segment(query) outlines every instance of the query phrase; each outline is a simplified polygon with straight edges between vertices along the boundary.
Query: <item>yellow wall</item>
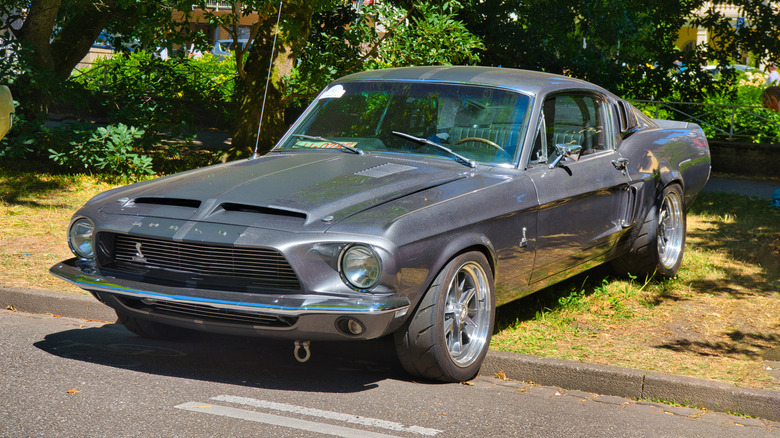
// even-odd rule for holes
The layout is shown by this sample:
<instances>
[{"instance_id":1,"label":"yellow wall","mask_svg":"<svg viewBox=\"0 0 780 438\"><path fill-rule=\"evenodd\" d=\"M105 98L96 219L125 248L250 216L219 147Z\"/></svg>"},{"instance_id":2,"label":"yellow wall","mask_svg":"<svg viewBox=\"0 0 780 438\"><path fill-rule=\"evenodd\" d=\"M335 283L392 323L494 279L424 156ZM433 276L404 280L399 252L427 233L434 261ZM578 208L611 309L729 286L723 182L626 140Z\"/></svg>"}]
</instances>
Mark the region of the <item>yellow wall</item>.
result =
<instances>
[{"instance_id":1,"label":"yellow wall","mask_svg":"<svg viewBox=\"0 0 780 438\"><path fill-rule=\"evenodd\" d=\"M685 26L680 29L678 33L678 37L675 43L676 46L681 49L687 44L692 43L695 47L697 39L697 28Z\"/></svg>"}]
</instances>

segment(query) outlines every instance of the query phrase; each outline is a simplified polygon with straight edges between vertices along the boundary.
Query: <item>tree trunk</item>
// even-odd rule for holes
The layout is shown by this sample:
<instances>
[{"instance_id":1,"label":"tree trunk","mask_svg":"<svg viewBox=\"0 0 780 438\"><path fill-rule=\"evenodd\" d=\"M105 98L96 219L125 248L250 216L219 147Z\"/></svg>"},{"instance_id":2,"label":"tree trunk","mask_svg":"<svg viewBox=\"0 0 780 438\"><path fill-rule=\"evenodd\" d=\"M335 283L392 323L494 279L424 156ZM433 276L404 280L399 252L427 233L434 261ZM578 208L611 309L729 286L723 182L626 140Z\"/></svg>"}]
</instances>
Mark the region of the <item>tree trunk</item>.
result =
<instances>
[{"instance_id":1,"label":"tree trunk","mask_svg":"<svg viewBox=\"0 0 780 438\"><path fill-rule=\"evenodd\" d=\"M29 62L45 76L54 72L54 62L50 45L50 40L59 9L61 5L61 0L32 0L24 24L15 34L26 49L21 55L28 57ZM28 104L34 107L39 111L46 113L51 102L50 92L39 86L31 86L21 90L15 87L14 91L20 99L25 98L29 100Z\"/></svg>"},{"instance_id":2,"label":"tree trunk","mask_svg":"<svg viewBox=\"0 0 780 438\"><path fill-rule=\"evenodd\" d=\"M284 114L285 104L282 99L281 81L283 76L289 73L295 61L295 54L306 41L310 32L313 9L311 3L304 0L286 2L282 15L282 22L279 30L264 110L263 99L273 43L273 32L269 32L264 36L258 35L249 53L245 67L246 77L243 83L243 92L237 112L232 143L235 151L241 156L251 153L257 143L258 153L262 154L271 149L285 131ZM258 138L258 129L261 113L263 113L262 128ZM267 22L269 28L275 24L271 18Z\"/></svg>"},{"instance_id":3,"label":"tree trunk","mask_svg":"<svg viewBox=\"0 0 780 438\"><path fill-rule=\"evenodd\" d=\"M53 56L55 73L61 78L67 79L76 66L89 52L90 48L112 17L116 4L116 0L103 0L94 2L79 13L71 17L59 33L58 37L51 45L51 51Z\"/></svg>"},{"instance_id":4,"label":"tree trunk","mask_svg":"<svg viewBox=\"0 0 780 438\"><path fill-rule=\"evenodd\" d=\"M59 13L63 6L61 0L32 0L28 13L21 28L14 34L26 49L22 54L35 69L36 78L31 78L30 83L15 88L15 93L24 103L24 107L37 114L47 114L52 101L52 96L56 91L60 80L67 79L79 61L87 55L94 41L111 18L111 13L116 4L116 0L96 0L83 10L79 10L69 17L52 43L53 31Z\"/></svg>"}]
</instances>

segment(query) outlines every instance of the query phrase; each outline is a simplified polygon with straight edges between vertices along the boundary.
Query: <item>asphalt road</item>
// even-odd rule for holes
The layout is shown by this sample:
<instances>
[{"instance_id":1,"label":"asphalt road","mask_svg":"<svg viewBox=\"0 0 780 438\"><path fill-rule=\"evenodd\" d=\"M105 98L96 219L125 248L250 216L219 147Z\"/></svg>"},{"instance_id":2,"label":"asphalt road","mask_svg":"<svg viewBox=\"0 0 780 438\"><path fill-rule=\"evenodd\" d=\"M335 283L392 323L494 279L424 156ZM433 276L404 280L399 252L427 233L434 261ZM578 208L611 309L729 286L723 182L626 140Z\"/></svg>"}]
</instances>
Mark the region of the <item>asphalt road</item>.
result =
<instances>
[{"instance_id":1,"label":"asphalt road","mask_svg":"<svg viewBox=\"0 0 780 438\"><path fill-rule=\"evenodd\" d=\"M90 437L95 436L193 437L206 436L300 436L387 437L461 436L700 437L780 437L780 424L624 398L481 377L467 384L433 384L410 381L393 359L392 347L384 342L365 343L358 347L324 343L313 345L311 361L301 364L293 359L291 344L236 338L203 337L184 344L140 339L118 325L0 310L0 436Z\"/></svg>"}]
</instances>

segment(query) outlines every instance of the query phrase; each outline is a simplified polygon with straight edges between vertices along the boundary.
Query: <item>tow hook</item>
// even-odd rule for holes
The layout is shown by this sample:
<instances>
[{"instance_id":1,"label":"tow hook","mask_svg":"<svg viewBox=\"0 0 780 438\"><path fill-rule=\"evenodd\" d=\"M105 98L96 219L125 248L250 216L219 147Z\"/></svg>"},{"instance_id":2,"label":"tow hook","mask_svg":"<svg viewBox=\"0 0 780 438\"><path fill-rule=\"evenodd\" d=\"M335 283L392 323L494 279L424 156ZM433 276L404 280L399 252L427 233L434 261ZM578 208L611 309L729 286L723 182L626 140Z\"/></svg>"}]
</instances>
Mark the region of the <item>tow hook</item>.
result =
<instances>
[{"instance_id":1,"label":"tow hook","mask_svg":"<svg viewBox=\"0 0 780 438\"><path fill-rule=\"evenodd\" d=\"M302 363L306 362L310 359L311 355L310 348L310 341L301 341L297 340L293 342L295 346L294 351L294 356L297 361ZM302 356L300 352L301 348L303 348L304 352Z\"/></svg>"}]
</instances>

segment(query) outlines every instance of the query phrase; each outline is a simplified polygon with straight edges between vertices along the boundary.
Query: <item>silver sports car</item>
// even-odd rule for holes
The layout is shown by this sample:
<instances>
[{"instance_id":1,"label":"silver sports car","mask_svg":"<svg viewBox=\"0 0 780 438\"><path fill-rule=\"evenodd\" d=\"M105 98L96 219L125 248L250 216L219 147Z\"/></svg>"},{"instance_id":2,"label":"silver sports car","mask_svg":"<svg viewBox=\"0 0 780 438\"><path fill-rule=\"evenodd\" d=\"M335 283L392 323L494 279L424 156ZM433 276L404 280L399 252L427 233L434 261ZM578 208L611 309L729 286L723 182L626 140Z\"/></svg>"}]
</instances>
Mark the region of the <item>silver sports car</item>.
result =
<instances>
[{"instance_id":1,"label":"silver sports car","mask_svg":"<svg viewBox=\"0 0 780 438\"><path fill-rule=\"evenodd\" d=\"M674 276L683 260L687 210L709 177L710 160L707 140L698 125L649 119L625 101L593 84L563 76L500 68L443 66L390 69L353 74L328 85L267 155L204 168L112 190L94 197L74 215L67 237L75 256L50 268L54 275L82 287L115 310L121 323L140 336L172 338L192 329L218 333L288 338L301 348L316 340L361 340L393 335L402 366L415 376L446 381L468 380L476 375L489 347L497 305L516 299L607 261L622 274ZM295 349L301 361L309 355Z\"/></svg>"}]
</instances>

